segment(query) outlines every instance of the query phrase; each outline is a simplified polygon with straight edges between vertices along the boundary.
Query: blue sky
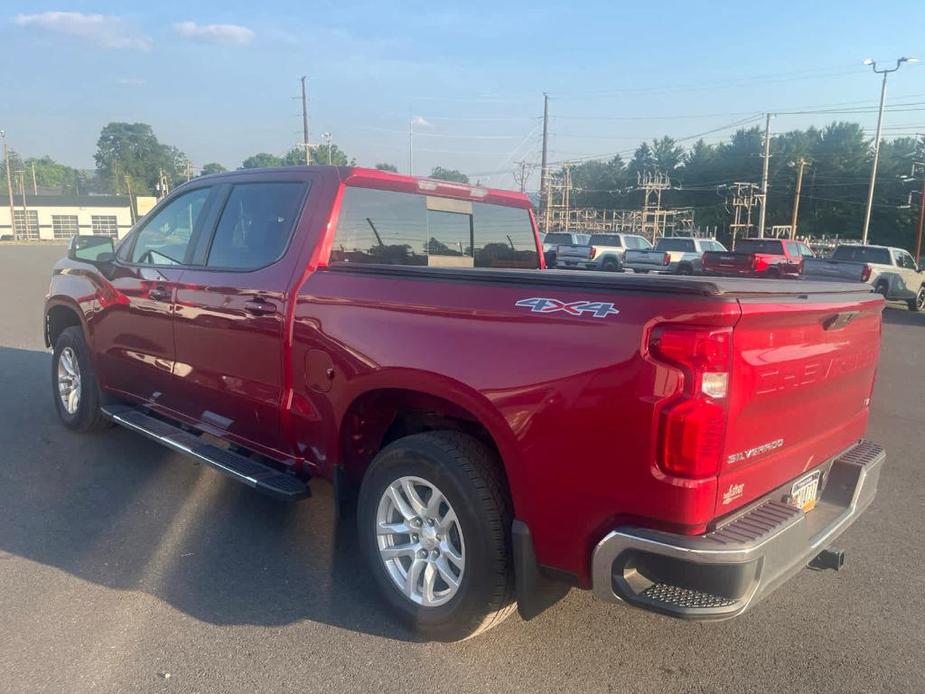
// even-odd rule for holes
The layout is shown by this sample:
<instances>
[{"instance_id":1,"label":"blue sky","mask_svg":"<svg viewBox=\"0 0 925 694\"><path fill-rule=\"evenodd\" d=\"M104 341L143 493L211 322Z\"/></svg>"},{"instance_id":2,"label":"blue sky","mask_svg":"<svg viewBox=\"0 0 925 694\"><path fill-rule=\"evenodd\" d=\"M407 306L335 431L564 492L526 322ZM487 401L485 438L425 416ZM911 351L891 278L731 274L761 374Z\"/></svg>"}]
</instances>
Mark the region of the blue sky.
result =
<instances>
[{"instance_id":1,"label":"blue sky","mask_svg":"<svg viewBox=\"0 0 925 694\"><path fill-rule=\"evenodd\" d=\"M887 62L901 55L925 56L925 2L782 2L763 4L689 1L548 3L541 2L447 3L214 0L181 3L164 0L156 3L96 2L67 3L4 2L0 17L0 43L7 58L0 74L0 122L12 147L27 156L46 154L75 166L90 167L100 127L113 120L150 122L161 140L182 148L197 166L214 160L232 168L257 151L281 153L301 140L298 76L310 75L312 140L326 132L362 165L388 161L407 171L409 122L415 118L415 173L427 173L435 164L459 169L490 185L511 187L514 161L538 161L543 91L551 93L551 160L560 161L632 150L641 140L666 135L684 137L715 130L764 111L799 110L833 104L876 105L880 85L861 60L868 56ZM889 95L895 103L925 102L925 67L908 65L890 79ZM780 115L772 126L780 131L846 117L873 129L875 114ZM888 113L888 136L925 130L925 109ZM704 136L718 142L732 131L726 128Z\"/></svg>"}]
</instances>

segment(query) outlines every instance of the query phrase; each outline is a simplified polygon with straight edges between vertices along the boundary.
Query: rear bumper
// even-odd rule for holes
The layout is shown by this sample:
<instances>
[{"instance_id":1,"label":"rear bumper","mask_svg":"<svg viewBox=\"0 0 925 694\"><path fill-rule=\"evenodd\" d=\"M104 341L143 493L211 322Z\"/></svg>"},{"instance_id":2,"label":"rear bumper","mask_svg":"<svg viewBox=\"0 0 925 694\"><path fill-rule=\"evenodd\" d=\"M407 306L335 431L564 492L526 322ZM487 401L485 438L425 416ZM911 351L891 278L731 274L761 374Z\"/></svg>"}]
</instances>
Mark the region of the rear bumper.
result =
<instances>
[{"instance_id":1,"label":"rear bumper","mask_svg":"<svg viewBox=\"0 0 925 694\"><path fill-rule=\"evenodd\" d=\"M786 504L777 493L706 535L686 536L630 527L620 528L609 533L597 544L592 561L593 590L598 597L610 601L624 601L639 607L687 619L723 619L737 616L799 571L828 546L864 511L874 498L885 453L878 444L862 441L834 460L823 480L823 487L816 507L807 514Z\"/></svg>"}]
</instances>

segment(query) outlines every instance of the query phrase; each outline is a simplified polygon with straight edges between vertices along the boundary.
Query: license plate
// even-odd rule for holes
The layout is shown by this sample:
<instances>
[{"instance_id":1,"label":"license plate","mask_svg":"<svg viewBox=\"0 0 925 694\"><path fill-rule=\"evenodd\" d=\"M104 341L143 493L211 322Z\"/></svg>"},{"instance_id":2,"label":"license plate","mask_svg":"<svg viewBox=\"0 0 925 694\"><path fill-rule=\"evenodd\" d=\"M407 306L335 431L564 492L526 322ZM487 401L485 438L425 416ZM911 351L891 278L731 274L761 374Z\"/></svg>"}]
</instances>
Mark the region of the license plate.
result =
<instances>
[{"instance_id":1,"label":"license plate","mask_svg":"<svg viewBox=\"0 0 925 694\"><path fill-rule=\"evenodd\" d=\"M816 471L794 483L791 488L789 503L799 509L806 513L813 509L817 502L818 487L820 476L820 472Z\"/></svg>"}]
</instances>

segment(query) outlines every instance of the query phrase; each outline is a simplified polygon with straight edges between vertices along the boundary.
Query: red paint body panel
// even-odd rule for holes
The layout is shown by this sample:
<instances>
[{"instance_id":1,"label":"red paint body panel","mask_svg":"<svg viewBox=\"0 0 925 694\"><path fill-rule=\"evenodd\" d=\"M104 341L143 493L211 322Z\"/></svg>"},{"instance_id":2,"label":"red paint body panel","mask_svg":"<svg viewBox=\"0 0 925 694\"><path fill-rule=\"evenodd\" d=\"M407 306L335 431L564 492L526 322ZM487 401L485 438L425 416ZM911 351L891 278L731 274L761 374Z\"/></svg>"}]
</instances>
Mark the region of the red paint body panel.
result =
<instances>
[{"instance_id":1,"label":"red paint body panel","mask_svg":"<svg viewBox=\"0 0 925 694\"><path fill-rule=\"evenodd\" d=\"M321 167L218 175L217 184L272 176L303 177L312 184L288 251L278 262L255 272L216 271L198 267L144 269L118 266L110 281L80 263L62 261L56 269L48 306L78 306L106 388L318 476L332 477L336 468L377 442L347 436L359 402L447 403L446 415L475 420L488 432L502 457L518 519L529 525L540 563L574 574L582 585L588 585L591 550L605 533L626 522L691 534L703 533L715 519L847 448L864 430L879 345L881 299L859 293L823 294L810 298L672 292L673 278L639 279L639 289L589 283L593 272L572 276L537 270L502 278L487 271L404 273L393 269L328 267L344 185L462 198L529 209L524 195L427 182L383 172ZM720 474L699 480L670 477L657 467L659 409L677 390L677 372L650 356L648 346L653 326L669 323L733 330L727 430ZM603 315L534 312L516 302L542 296L561 302L610 302L620 313ZM151 270L172 283L173 299L165 310L146 299ZM244 305L258 294L278 307L273 315L250 316ZM836 330L824 329L827 316L854 313L854 320ZM730 485L743 485L742 493L724 505L723 494ZM741 458L737 455L779 439L782 445ZM550 275L567 279L550 285ZM375 419L376 406L363 415Z\"/></svg>"}]
</instances>

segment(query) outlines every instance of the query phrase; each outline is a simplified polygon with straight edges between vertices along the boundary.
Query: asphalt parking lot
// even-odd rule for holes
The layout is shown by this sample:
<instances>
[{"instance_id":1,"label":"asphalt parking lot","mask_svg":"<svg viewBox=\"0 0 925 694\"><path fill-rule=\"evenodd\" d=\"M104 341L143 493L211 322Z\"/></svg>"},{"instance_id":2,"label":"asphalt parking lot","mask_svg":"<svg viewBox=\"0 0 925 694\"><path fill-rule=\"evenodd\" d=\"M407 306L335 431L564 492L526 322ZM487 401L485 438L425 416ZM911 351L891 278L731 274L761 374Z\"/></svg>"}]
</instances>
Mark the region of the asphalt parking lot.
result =
<instances>
[{"instance_id":1,"label":"asphalt parking lot","mask_svg":"<svg viewBox=\"0 0 925 694\"><path fill-rule=\"evenodd\" d=\"M885 313L884 341L869 436L886 447L889 458L874 505L838 544L849 552L845 571L803 572L741 619L717 624L686 623L594 600L589 593L577 591L529 623L515 616L490 633L463 644L421 643L392 619L359 560L351 523L335 523L330 488L315 483L311 500L283 506L130 432L118 429L91 436L72 434L57 423L50 395L50 357L42 342L42 304L51 266L64 247L0 245L0 687L0 692L531 692L923 692L925 682L925 316L892 306Z\"/></svg>"}]
</instances>

